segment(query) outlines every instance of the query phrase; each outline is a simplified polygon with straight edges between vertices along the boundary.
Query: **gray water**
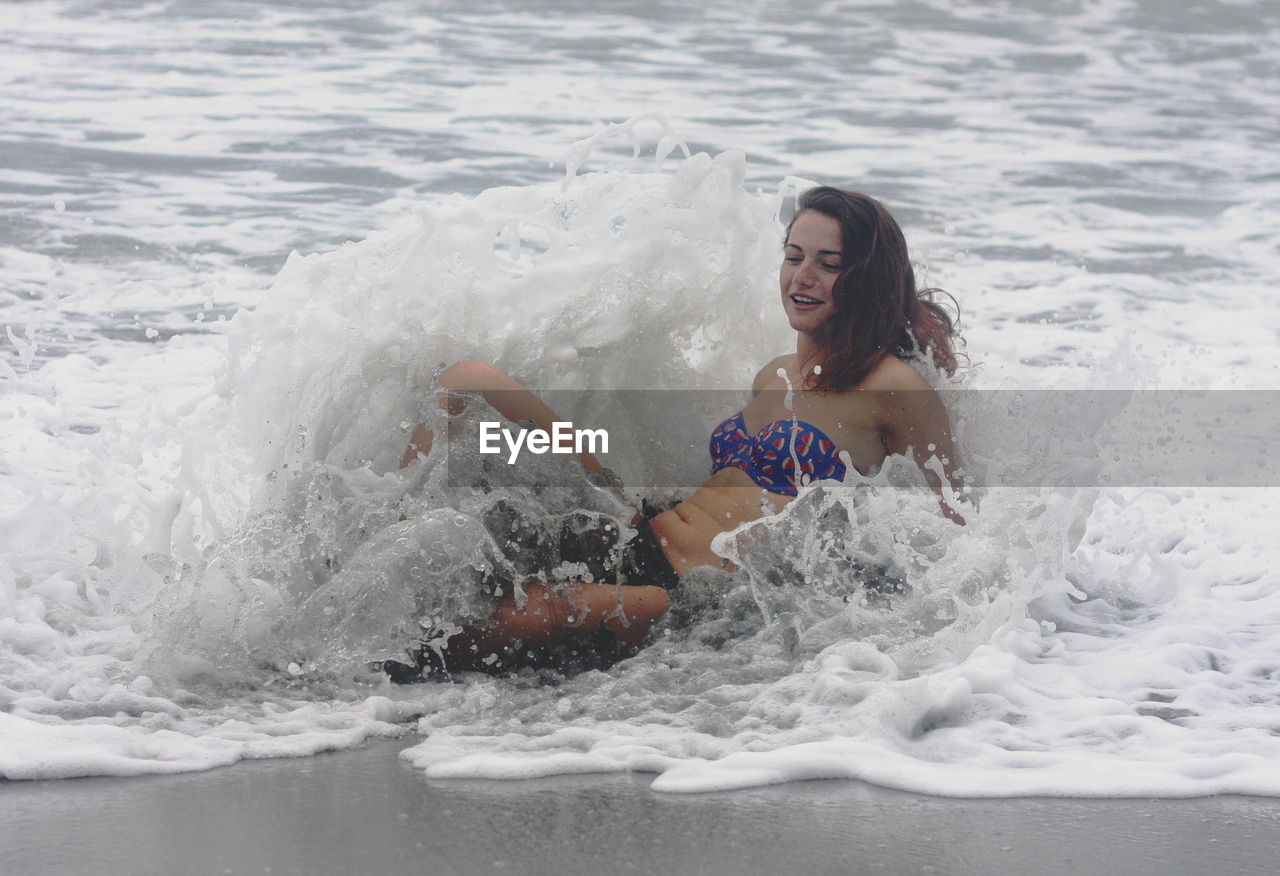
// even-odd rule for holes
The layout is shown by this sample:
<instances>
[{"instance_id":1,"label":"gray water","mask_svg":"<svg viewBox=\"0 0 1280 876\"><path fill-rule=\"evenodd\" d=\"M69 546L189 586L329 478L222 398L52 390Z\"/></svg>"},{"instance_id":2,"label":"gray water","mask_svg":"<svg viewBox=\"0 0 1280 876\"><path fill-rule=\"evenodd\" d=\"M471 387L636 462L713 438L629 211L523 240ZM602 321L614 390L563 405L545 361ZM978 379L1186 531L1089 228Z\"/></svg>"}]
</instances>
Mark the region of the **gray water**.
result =
<instances>
[{"instance_id":1,"label":"gray water","mask_svg":"<svg viewBox=\"0 0 1280 876\"><path fill-rule=\"evenodd\" d=\"M220 314L248 302L290 251L323 251L386 225L417 200L554 178L570 144L609 122L653 111L667 115L694 150L744 149L750 157L747 184L770 187L787 173L868 190L890 202L908 227L933 232L920 252L935 269L979 260L1027 285L1059 278L1071 268L1118 276L1126 308L1180 309L1193 283L1213 281L1212 294L1230 301L1233 286L1276 278L1273 225L1265 221L1280 182L1273 146L1280 132L1280 7L1270 2L1108 2L680 3L35 3L7 4L0 42L0 237L3 265L2 322L47 333L40 356L111 342L145 341L131 313L112 311L110 291L141 282L157 294L147 317L167 335L191 330L201 304ZM1116 322L1105 304L1036 301L971 304L975 328L1061 325L1041 346ZM1160 291L1123 287L1132 275L1169 281ZM625 155L626 143L602 147Z\"/></svg>"}]
</instances>

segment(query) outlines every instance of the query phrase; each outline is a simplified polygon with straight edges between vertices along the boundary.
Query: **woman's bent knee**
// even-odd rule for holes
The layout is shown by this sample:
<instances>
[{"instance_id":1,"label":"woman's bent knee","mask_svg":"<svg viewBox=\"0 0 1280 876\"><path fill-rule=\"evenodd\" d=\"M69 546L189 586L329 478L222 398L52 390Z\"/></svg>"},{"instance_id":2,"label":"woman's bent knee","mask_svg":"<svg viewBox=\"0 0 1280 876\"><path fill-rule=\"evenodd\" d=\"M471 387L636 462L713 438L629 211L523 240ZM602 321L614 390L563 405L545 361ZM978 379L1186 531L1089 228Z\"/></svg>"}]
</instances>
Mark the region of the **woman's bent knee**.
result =
<instances>
[{"instance_id":1,"label":"woman's bent knee","mask_svg":"<svg viewBox=\"0 0 1280 876\"><path fill-rule=\"evenodd\" d=\"M442 388L460 391L476 391L494 388L505 388L513 379L495 366L479 361L465 360L456 363L443 371L438 381Z\"/></svg>"}]
</instances>

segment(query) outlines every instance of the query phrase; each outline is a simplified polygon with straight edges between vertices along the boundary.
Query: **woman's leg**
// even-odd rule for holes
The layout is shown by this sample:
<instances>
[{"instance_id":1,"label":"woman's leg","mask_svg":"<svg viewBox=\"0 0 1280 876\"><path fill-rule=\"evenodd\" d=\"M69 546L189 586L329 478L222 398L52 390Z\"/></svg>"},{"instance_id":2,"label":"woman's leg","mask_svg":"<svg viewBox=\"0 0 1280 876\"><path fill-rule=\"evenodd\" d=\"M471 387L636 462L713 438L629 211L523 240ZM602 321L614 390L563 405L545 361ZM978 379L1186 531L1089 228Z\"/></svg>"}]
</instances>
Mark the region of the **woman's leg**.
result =
<instances>
[{"instance_id":1,"label":"woman's leg","mask_svg":"<svg viewBox=\"0 0 1280 876\"><path fill-rule=\"evenodd\" d=\"M538 428L551 432L556 421L563 421L544 401L509 375L492 365L474 361L462 361L451 366L442 373L440 379L441 392L436 396L439 408L452 416L460 415L465 407L465 399L454 393L471 392L480 393L493 408L512 422L533 421ZM402 469L421 455L425 456L432 446L433 435L425 425L418 425L413 431L401 462ZM584 467L590 472L598 472L602 467L594 455L584 452L581 456Z\"/></svg>"},{"instance_id":2,"label":"woman's leg","mask_svg":"<svg viewBox=\"0 0 1280 876\"><path fill-rule=\"evenodd\" d=\"M448 670L484 670L493 667L509 647L552 647L572 639L589 639L606 629L629 653L639 650L654 623L665 614L670 604L670 595L665 589L653 586L617 586L595 583L578 583L552 589L539 585L525 587L526 600L523 608L518 608L512 596L503 597L495 612L485 624L470 628L450 638L443 655Z\"/></svg>"},{"instance_id":3,"label":"woman's leg","mask_svg":"<svg viewBox=\"0 0 1280 876\"><path fill-rule=\"evenodd\" d=\"M511 595L501 599L495 613L483 624L467 629L450 638L443 654L447 668L453 670L488 670L513 644L522 647L549 647L574 639L589 639L605 629L627 650L639 650L653 624L666 613L671 601L666 589L654 586L618 586L595 583L577 583L551 589L537 584L525 588L526 601L521 609ZM484 362L462 361L445 370L440 377L439 408L453 417L463 413L466 400L456 392L480 393L495 410L514 423L529 420L548 433L560 418L545 402L505 372ZM430 451L434 437L424 424L415 427L400 466L404 467ZM591 453L582 453L582 462L587 471L598 472L603 467Z\"/></svg>"}]
</instances>

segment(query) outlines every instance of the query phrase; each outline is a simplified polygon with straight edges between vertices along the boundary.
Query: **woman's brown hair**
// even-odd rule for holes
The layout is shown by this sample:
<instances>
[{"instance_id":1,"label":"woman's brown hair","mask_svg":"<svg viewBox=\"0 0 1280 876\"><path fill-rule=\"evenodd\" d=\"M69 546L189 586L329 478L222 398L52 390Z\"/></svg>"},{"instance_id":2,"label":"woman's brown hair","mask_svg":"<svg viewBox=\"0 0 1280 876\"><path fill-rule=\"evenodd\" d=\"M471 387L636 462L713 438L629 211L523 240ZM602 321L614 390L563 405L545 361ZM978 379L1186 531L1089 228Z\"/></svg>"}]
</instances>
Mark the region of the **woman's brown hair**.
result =
<instances>
[{"instance_id":1,"label":"woman's brown hair","mask_svg":"<svg viewBox=\"0 0 1280 876\"><path fill-rule=\"evenodd\" d=\"M855 387L866 378L885 351L905 358L930 353L935 364L952 375L958 363L952 342L955 333L952 318L933 298L947 293L937 289L917 289L905 239L899 225L880 202L865 195L823 186L807 190L798 198L795 215L812 210L839 221L842 240L841 269L833 288L835 312L822 328L818 343L821 371L810 379L809 390L840 390Z\"/></svg>"}]
</instances>

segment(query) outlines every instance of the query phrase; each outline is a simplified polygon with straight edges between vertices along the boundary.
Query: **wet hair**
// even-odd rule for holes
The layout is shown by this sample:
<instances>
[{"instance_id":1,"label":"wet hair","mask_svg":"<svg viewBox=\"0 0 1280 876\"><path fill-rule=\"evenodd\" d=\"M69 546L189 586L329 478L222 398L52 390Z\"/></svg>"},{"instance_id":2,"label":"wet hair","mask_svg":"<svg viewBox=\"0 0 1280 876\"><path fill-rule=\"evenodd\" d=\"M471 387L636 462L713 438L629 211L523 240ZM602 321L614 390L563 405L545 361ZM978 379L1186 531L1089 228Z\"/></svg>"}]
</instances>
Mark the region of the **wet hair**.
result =
<instances>
[{"instance_id":1,"label":"wet hair","mask_svg":"<svg viewBox=\"0 0 1280 876\"><path fill-rule=\"evenodd\" d=\"M938 289L918 289L904 236L896 221L879 201L862 194L824 186L806 190L797 200L796 211L787 230L787 239L796 217L809 210L837 219L841 229L841 270L833 286L835 311L823 326L817 341L821 371L810 379L808 389L837 390L852 388L865 380L885 351L903 358L931 356L935 365L952 375L958 366L953 344L955 329L951 316L933 299L946 293Z\"/></svg>"}]
</instances>

